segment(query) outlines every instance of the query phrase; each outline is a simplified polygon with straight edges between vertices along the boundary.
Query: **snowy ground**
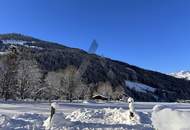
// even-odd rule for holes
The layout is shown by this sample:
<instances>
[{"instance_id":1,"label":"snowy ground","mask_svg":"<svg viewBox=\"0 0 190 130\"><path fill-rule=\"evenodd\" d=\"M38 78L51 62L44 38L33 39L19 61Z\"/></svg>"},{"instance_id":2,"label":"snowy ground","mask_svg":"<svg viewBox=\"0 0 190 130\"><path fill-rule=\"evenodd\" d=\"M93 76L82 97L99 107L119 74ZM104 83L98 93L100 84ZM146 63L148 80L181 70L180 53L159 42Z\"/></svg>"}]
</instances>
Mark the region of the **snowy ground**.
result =
<instances>
[{"instance_id":1,"label":"snowy ground","mask_svg":"<svg viewBox=\"0 0 190 130\"><path fill-rule=\"evenodd\" d=\"M131 121L128 117L129 113L128 112L128 103L87 103L89 102L81 103L68 103L58 102L59 107L54 119L51 121L53 122L52 126L52 130L109 130L154 130L153 125L161 130L165 129L170 130L171 127L167 128L168 127L157 125L162 123L161 120L169 118L170 122L173 116L176 122L174 122L171 122L172 126L174 126L173 124L177 125L180 127L175 126L176 129L172 128L171 130L179 130L183 127L183 130L189 130L189 127L184 123L184 126L180 126L176 123L182 124L178 118L179 117L190 120L186 115L190 116L189 115L190 111L190 104L178 103L155 103L137 102L135 103L136 113L136 121ZM49 112L50 104L48 103L35 103L1 102L0 105L0 130L44 130L43 123L49 116ZM152 111L153 107L157 104L167 106L168 109L162 108L165 110L158 109L154 112Z\"/></svg>"}]
</instances>

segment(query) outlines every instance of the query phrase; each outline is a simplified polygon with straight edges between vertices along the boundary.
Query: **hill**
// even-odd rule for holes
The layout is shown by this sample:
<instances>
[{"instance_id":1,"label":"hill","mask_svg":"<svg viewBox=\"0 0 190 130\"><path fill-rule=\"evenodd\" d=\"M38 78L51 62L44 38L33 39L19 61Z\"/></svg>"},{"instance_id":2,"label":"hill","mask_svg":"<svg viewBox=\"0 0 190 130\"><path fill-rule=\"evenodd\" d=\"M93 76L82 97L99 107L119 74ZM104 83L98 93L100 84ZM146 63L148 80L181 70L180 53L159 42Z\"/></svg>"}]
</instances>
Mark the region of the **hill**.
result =
<instances>
[{"instance_id":1,"label":"hill","mask_svg":"<svg viewBox=\"0 0 190 130\"><path fill-rule=\"evenodd\" d=\"M39 99L66 99L70 100L75 99L90 99L96 94L100 94L115 100L121 98L123 94L134 97L137 101L175 101L179 99L185 100L190 98L190 81L176 78L175 77L145 69L125 63L85 52L84 50L67 47L61 44L42 40L25 35L12 33L13 34L4 34L0 35L0 63L1 79L0 85L1 89L0 93L0 97L7 99L11 98L16 99L24 99L28 98ZM12 50L16 48L16 52Z\"/></svg>"}]
</instances>

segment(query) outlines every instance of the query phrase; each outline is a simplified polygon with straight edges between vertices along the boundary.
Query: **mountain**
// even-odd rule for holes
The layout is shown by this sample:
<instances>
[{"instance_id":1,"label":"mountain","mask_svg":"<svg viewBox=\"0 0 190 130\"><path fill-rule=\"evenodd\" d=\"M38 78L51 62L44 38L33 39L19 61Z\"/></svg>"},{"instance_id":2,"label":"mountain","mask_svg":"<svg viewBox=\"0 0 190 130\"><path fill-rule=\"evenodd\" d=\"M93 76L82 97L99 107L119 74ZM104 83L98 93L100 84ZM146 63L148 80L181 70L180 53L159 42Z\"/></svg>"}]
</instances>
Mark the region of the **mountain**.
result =
<instances>
[{"instance_id":1,"label":"mountain","mask_svg":"<svg viewBox=\"0 0 190 130\"><path fill-rule=\"evenodd\" d=\"M12 76L11 83L15 77L15 82L11 84L7 84L11 89L7 90L7 93L0 93L2 98L12 98L16 99L19 98L23 99L27 98L54 99L87 99L91 98L96 94L100 94L115 100L121 98L123 94L134 97L138 101L176 101L180 99L186 100L190 98L190 81L176 78L172 76L149 70L144 69L136 66L90 53L80 49L67 47L61 44L42 40L20 34L13 33L9 34L4 34L0 35L0 63L6 64L6 66L10 66L5 73L10 75L3 79L6 85L8 78ZM17 52L11 55L12 50L9 48L16 48ZM12 89L19 92L12 92ZM34 91L33 94L29 93L30 91ZM1 82L0 85L4 83Z\"/></svg>"},{"instance_id":2,"label":"mountain","mask_svg":"<svg viewBox=\"0 0 190 130\"><path fill-rule=\"evenodd\" d=\"M190 80L190 71L178 71L180 72L172 73L170 75L175 77L178 78L189 80Z\"/></svg>"}]
</instances>

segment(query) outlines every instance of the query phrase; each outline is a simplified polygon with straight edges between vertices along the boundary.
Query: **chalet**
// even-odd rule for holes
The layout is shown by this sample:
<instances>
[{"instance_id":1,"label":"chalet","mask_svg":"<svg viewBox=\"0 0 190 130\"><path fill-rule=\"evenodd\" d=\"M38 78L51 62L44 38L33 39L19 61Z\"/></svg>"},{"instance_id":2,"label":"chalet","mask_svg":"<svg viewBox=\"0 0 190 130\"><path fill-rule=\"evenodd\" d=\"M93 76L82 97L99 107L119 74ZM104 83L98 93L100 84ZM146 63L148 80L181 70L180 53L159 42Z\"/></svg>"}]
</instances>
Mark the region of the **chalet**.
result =
<instances>
[{"instance_id":1,"label":"chalet","mask_svg":"<svg viewBox=\"0 0 190 130\"><path fill-rule=\"evenodd\" d=\"M94 100L101 101L108 101L109 98L103 95L99 94L95 95L91 98Z\"/></svg>"}]
</instances>

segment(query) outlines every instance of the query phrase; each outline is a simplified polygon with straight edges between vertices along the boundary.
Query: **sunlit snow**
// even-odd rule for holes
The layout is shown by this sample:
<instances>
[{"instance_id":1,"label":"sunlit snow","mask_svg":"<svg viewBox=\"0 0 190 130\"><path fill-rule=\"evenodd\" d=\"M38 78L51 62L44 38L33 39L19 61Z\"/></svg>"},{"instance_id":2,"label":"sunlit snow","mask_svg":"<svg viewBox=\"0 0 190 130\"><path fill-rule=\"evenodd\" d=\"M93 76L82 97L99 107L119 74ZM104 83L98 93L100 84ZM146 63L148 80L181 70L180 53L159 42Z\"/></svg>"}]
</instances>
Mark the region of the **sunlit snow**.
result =
<instances>
[{"instance_id":1,"label":"sunlit snow","mask_svg":"<svg viewBox=\"0 0 190 130\"><path fill-rule=\"evenodd\" d=\"M129 87L129 88L139 92L147 93L148 92L154 92L156 89L150 86L140 83L129 81L128 80L125 82L127 87Z\"/></svg>"},{"instance_id":2,"label":"sunlit snow","mask_svg":"<svg viewBox=\"0 0 190 130\"><path fill-rule=\"evenodd\" d=\"M135 102L136 113L135 114L136 118L132 121L129 117L128 103L123 102L93 103L74 103L58 102L59 106L58 108L56 104L56 113L53 118L50 124L50 130L113 130L156 130L154 129L163 130L181 130L182 127L185 130L189 130L190 128L188 121L190 116L190 104L180 103L156 103L152 102L148 103L144 102ZM45 130L44 121L46 126L49 122L50 104L44 102L40 103L30 102L1 102L0 109L0 129L3 130L17 129L18 130ZM153 107L158 104L162 106Z\"/></svg>"}]
</instances>

